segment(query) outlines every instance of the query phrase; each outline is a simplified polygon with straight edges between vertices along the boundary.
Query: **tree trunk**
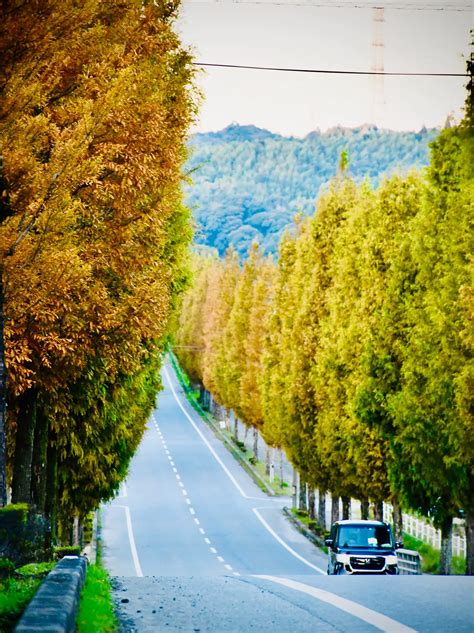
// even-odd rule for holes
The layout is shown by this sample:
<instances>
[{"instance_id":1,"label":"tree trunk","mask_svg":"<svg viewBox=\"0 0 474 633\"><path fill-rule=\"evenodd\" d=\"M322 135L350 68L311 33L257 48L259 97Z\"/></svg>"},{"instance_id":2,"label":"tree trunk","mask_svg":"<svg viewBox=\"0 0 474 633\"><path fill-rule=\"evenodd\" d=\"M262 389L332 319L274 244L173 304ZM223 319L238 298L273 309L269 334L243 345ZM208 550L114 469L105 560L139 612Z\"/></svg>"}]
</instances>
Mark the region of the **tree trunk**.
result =
<instances>
[{"instance_id":1,"label":"tree trunk","mask_svg":"<svg viewBox=\"0 0 474 633\"><path fill-rule=\"evenodd\" d=\"M336 496L332 495L331 498L331 523L335 523L334 522L339 520L340 516L339 511L339 496Z\"/></svg>"},{"instance_id":2,"label":"tree trunk","mask_svg":"<svg viewBox=\"0 0 474 633\"><path fill-rule=\"evenodd\" d=\"M32 460L31 493L31 500L36 512L42 515L45 515L46 488L47 480L47 461L48 433L49 421L41 408L37 407Z\"/></svg>"},{"instance_id":3,"label":"tree trunk","mask_svg":"<svg viewBox=\"0 0 474 633\"><path fill-rule=\"evenodd\" d=\"M318 501L318 521L321 527L325 530L326 528L326 495L325 491L319 490Z\"/></svg>"},{"instance_id":4,"label":"tree trunk","mask_svg":"<svg viewBox=\"0 0 474 633\"><path fill-rule=\"evenodd\" d=\"M293 465L293 473L292 494L292 506L295 510L297 508L298 488L298 475L297 471Z\"/></svg>"},{"instance_id":5,"label":"tree trunk","mask_svg":"<svg viewBox=\"0 0 474 633\"><path fill-rule=\"evenodd\" d=\"M379 521L383 521L383 501L378 501L374 503L374 519Z\"/></svg>"},{"instance_id":6,"label":"tree trunk","mask_svg":"<svg viewBox=\"0 0 474 633\"><path fill-rule=\"evenodd\" d=\"M350 519L351 499L348 497L342 497L342 518L346 520Z\"/></svg>"},{"instance_id":7,"label":"tree trunk","mask_svg":"<svg viewBox=\"0 0 474 633\"><path fill-rule=\"evenodd\" d=\"M441 542L440 563L439 574L443 575L447 575L451 574L452 566L452 532L453 520L450 516L441 527Z\"/></svg>"},{"instance_id":8,"label":"tree trunk","mask_svg":"<svg viewBox=\"0 0 474 633\"><path fill-rule=\"evenodd\" d=\"M466 545L466 575L474 575L474 513L467 511L465 519Z\"/></svg>"},{"instance_id":9,"label":"tree trunk","mask_svg":"<svg viewBox=\"0 0 474 633\"><path fill-rule=\"evenodd\" d=\"M307 483L300 477L299 498L299 509L306 511L307 511Z\"/></svg>"},{"instance_id":10,"label":"tree trunk","mask_svg":"<svg viewBox=\"0 0 474 633\"><path fill-rule=\"evenodd\" d=\"M13 469L12 488L12 499L13 503L31 503L32 464L33 446L36 417L36 393L34 389L29 389L18 398L18 402L19 408L18 412Z\"/></svg>"},{"instance_id":11,"label":"tree trunk","mask_svg":"<svg viewBox=\"0 0 474 633\"><path fill-rule=\"evenodd\" d=\"M279 468L280 486L283 487L284 483L285 483L284 478L283 457L283 452L281 448L279 450Z\"/></svg>"},{"instance_id":12,"label":"tree trunk","mask_svg":"<svg viewBox=\"0 0 474 633\"><path fill-rule=\"evenodd\" d=\"M57 541L58 498L58 461L56 448L49 444L47 451L47 475L46 488L45 509L45 513L50 522L53 542Z\"/></svg>"},{"instance_id":13,"label":"tree trunk","mask_svg":"<svg viewBox=\"0 0 474 633\"><path fill-rule=\"evenodd\" d=\"M255 461L258 461L258 431L257 427L253 427L253 454Z\"/></svg>"},{"instance_id":14,"label":"tree trunk","mask_svg":"<svg viewBox=\"0 0 474 633\"><path fill-rule=\"evenodd\" d=\"M394 537L396 541L403 541L403 520L402 509L400 505L396 499L392 497L393 515L393 519Z\"/></svg>"},{"instance_id":15,"label":"tree trunk","mask_svg":"<svg viewBox=\"0 0 474 633\"><path fill-rule=\"evenodd\" d=\"M308 510L309 516L311 519L315 519L316 515L315 508L315 489L312 487L309 488L308 497Z\"/></svg>"},{"instance_id":16,"label":"tree trunk","mask_svg":"<svg viewBox=\"0 0 474 633\"><path fill-rule=\"evenodd\" d=\"M369 511L370 505L368 499L363 499L360 501L361 511L361 519L364 520L368 520L369 518Z\"/></svg>"},{"instance_id":17,"label":"tree trunk","mask_svg":"<svg viewBox=\"0 0 474 633\"><path fill-rule=\"evenodd\" d=\"M3 282L3 270L0 269L0 507L4 507L7 503L6 457L6 434L5 429L6 407L6 379L7 373L4 356L4 305Z\"/></svg>"},{"instance_id":18,"label":"tree trunk","mask_svg":"<svg viewBox=\"0 0 474 633\"><path fill-rule=\"evenodd\" d=\"M225 416L226 430L230 432L231 428L230 417L230 410L229 408L225 408Z\"/></svg>"},{"instance_id":19,"label":"tree trunk","mask_svg":"<svg viewBox=\"0 0 474 633\"><path fill-rule=\"evenodd\" d=\"M79 526L79 517L75 515L73 521L72 525L72 529L71 544L74 546L79 546L80 544L79 531L80 533Z\"/></svg>"},{"instance_id":20,"label":"tree trunk","mask_svg":"<svg viewBox=\"0 0 474 633\"><path fill-rule=\"evenodd\" d=\"M239 428L238 423L238 418L236 414L234 412L234 438L236 442L239 440L239 431L238 433Z\"/></svg>"},{"instance_id":21,"label":"tree trunk","mask_svg":"<svg viewBox=\"0 0 474 633\"><path fill-rule=\"evenodd\" d=\"M274 454L275 450L273 447L269 447L270 461L269 467L270 471L269 474L269 478L270 484L274 482L275 467L274 460Z\"/></svg>"},{"instance_id":22,"label":"tree trunk","mask_svg":"<svg viewBox=\"0 0 474 633\"><path fill-rule=\"evenodd\" d=\"M271 448L268 446L266 446L265 457L265 472L268 477L270 477L271 463Z\"/></svg>"}]
</instances>

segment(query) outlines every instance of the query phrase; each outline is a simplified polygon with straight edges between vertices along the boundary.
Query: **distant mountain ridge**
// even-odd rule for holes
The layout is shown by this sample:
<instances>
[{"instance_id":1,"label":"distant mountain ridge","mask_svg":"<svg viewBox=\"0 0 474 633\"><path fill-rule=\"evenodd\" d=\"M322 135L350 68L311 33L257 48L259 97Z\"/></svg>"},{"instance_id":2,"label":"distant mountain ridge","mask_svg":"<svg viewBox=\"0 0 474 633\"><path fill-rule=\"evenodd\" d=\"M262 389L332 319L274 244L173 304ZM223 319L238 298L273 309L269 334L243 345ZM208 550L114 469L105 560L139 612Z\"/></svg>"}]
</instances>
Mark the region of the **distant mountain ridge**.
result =
<instances>
[{"instance_id":1,"label":"distant mountain ridge","mask_svg":"<svg viewBox=\"0 0 474 633\"><path fill-rule=\"evenodd\" d=\"M398 132L380 129L372 125L365 125L355 128L336 127L325 132L315 131L302 138L282 136L254 126L233 124L218 132L198 133L190 138L190 155L185 170L192 173L192 185L186 186L186 202L193 210L198 228L196 242L217 248L222 255L231 243L240 254L245 254L253 240L257 239L266 251L275 252L282 232L291 224L293 216L298 212L309 214L314 211L316 199L335 175L341 151L347 150L349 158L348 174L359 182L367 178L375 186L385 174L404 173L413 168L422 168L429 163L429 144L440 130L423 128L418 132Z\"/></svg>"}]
</instances>

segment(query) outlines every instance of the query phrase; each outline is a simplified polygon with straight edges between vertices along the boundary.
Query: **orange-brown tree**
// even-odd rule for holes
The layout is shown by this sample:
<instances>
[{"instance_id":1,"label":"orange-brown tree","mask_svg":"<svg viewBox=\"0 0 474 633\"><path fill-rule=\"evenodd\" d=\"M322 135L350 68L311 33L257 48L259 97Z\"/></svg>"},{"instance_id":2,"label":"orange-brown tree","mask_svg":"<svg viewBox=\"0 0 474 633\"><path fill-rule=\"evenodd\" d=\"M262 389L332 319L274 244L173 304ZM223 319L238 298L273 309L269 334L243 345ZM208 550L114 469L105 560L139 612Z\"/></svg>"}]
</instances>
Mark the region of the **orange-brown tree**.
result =
<instances>
[{"instance_id":1,"label":"orange-brown tree","mask_svg":"<svg viewBox=\"0 0 474 633\"><path fill-rule=\"evenodd\" d=\"M51 458L52 490L58 490L69 511L82 513L114 492L143 429L144 414L152 404L151 392L158 387L157 358L176 295L186 282L185 254L191 235L188 213L181 204L180 182L186 132L195 112L191 60L172 29L178 2L105 1L89 0L79 5L73 1L2 2L0 139L3 158L0 239L0 266L5 312L5 350L8 373L8 448L14 500L32 501L32 462L44 491L46 451ZM120 419L132 394L142 405Z\"/></svg>"}]
</instances>

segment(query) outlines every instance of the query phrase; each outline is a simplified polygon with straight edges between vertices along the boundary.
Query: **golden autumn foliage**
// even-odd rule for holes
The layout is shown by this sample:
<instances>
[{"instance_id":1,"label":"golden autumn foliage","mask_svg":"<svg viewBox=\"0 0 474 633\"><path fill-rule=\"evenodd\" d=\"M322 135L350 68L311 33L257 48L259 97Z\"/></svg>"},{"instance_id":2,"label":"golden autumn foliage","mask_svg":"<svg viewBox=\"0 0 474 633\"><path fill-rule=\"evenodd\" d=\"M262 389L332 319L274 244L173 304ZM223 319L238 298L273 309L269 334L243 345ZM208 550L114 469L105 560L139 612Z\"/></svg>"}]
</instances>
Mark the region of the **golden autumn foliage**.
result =
<instances>
[{"instance_id":1,"label":"golden autumn foliage","mask_svg":"<svg viewBox=\"0 0 474 633\"><path fill-rule=\"evenodd\" d=\"M157 360L176 295L185 284L185 253L192 235L187 211L182 207L180 187L185 138L196 108L192 82L194 72L189 53L183 49L171 26L178 3L126 0L115 2L91 0L78 4L71 1L40 0L36 2L2 3L0 137L3 158L0 256L5 306L5 350L8 373L8 391L11 404L9 444L11 459L20 459L15 438L21 396L32 390L38 407L48 420L50 446L59 449L59 465L75 457L77 466L62 477L62 491L71 508L85 509L92 498L92 505L113 492L140 437L153 398L141 398L143 405L123 418L126 400L151 387L158 388ZM107 481L108 469L119 474ZM102 494L94 494L95 483Z\"/></svg>"}]
</instances>

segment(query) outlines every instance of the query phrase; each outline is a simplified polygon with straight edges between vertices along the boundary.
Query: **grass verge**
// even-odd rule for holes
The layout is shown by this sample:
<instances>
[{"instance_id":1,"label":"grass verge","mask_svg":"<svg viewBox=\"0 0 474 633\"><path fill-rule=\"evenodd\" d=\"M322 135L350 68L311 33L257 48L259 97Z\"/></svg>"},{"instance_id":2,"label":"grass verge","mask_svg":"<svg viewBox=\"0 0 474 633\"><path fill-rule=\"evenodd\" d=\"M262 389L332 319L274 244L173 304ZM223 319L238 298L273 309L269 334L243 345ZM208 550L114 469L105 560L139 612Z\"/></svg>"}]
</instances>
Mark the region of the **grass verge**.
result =
<instances>
[{"instance_id":1,"label":"grass verge","mask_svg":"<svg viewBox=\"0 0 474 633\"><path fill-rule=\"evenodd\" d=\"M78 633L112 633L118 630L118 626L117 619L114 610L114 605L111 596L111 583L107 572L100 564L88 565L86 580L81 595L81 599L80 606L77 618L77 629Z\"/></svg>"},{"instance_id":2,"label":"grass verge","mask_svg":"<svg viewBox=\"0 0 474 633\"><path fill-rule=\"evenodd\" d=\"M180 366L178 360L170 348L168 352L171 363L176 373L178 380L182 387L188 401L191 405L198 413L204 421L208 423L215 433L224 443L227 448L251 477L259 488L267 494L285 495L288 494L288 483L281 484L280 480L276 475L271 483L265 472L265 463L255 460L252 453L247 450L243 442L239 441L236 442L233 435L229 430L218 428L218 422L209 411L203 409L199 401L199 392L192 390L188 376L186 374Z\"/></svg>"},{"instance_id":3,"label":"grass verge","mask_svg":"<svg viewBox=\"0 0 474 633\"><path fill-rule=\"evenodd\" d=\"M404 548L418 551L422 560L422 572L429 574L439 574L440 551L428 544L404 532L403 537ZM453 556L452 565L452 575L465 575L465 560L461 557Z\"/></svg>"},{"instance_id":4,"label":"grass verge","mask_svg":"<svg viewBox=\"0 0 474 633\"><path fill-rule=\"evenodd\" d=\"M30 577L20 578L11 577L0 580L0 633L7 633L12 631L23 611L33 597L41 582L39 578Z\"/></svg>"}]
</instances>

